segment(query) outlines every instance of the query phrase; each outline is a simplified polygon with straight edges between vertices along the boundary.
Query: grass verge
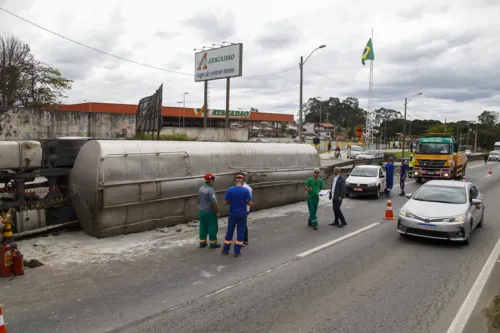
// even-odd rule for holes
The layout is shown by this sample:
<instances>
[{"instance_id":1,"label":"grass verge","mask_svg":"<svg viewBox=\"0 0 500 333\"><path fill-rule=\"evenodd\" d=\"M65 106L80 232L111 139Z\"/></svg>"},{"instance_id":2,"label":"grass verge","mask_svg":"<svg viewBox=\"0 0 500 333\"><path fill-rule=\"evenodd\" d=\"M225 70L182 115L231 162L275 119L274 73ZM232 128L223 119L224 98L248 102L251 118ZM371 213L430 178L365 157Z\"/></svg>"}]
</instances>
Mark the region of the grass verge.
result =
<instances>
[{"instance_id":1,"label":"grass verge","mask_svg":"<svg viewBox=\"0 0 500 333\"><path fill-rule=\"evenodd\" d=\"M488 321L488 325L495 330L491 330L491 329L487 332L492 333L500 332L500 295L496 295L490 304L488 308L484 309L483 312L485 316Z\"/></svg>"}]
</instances>

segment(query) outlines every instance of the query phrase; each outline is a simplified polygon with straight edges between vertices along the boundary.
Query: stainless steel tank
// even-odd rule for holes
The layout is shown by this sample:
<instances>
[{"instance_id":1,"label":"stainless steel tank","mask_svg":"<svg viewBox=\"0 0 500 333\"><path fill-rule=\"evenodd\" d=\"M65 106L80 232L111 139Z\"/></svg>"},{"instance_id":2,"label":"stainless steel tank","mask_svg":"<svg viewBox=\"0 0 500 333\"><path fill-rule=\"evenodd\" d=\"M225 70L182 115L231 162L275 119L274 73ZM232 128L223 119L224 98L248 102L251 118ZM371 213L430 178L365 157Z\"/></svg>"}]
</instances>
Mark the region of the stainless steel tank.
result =
<instances>
[{"instance_id":1,"label":"stainless steel tank","mask_svg":"<svg viewBox=\"0 0 500 333\"><path fill-rule=\"evenodd\" d=\"M169 226L199 218L197 196L199 187L204 183L203 177L205 173L210 172L216 175L215 189L218 195L222 215L227 215L227 207L222 206L223 195L228 188L234 184L235 173L242 172L247 174L247 183L254 188L254 210L277 206L299 201L305 198L303 187L304 182L312 173L312 169L320 167L320 160L317 152L311 145L297 144L203 142L149 141L115 140L93 140L84 144L77 156L70 177L72 203L82 226L88 234L98 237L105 237Z\"/></svg>"}]
</instances>

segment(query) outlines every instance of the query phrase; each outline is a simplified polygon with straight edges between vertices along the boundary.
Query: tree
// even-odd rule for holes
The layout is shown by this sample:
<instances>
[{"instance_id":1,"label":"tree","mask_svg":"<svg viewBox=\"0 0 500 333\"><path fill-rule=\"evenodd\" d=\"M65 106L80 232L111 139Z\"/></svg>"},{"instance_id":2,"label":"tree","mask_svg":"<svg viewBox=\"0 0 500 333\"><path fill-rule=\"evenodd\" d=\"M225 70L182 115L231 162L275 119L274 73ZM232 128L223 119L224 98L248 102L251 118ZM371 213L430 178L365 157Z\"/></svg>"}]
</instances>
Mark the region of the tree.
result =
<instances>
[{"instance_id":1,"label":"tree","mask_svg":"<svg viewBox=\"0 0 500 333\"><path fill-rule=\"evenodd\" d=\"M251 107L250 110L250 112L258 112L260 111L256 108Z\"/></svg>"},{"instance_id":2,"label":"tree","mask_svg":"<svg viewBox=\"0 0 500 333\"><path fill-rule=\"evenodd\" d=\"M401 112L392 109L380 108L374 111L374 122L375 126L380 126L380 124L384 121L390 121L390 120L403 118Z\"/></svg>"},{"instance_id":3,"label":"tree","mask_svg":"<svg viewBox=\"0 0 500 333\"><path fill-rule=\"evenodd\" d=\"M482 124L490 126L493 126L498 122L499 118L499 113L495 111L490 111L484 110L478 117L478 121Z\"/></svg>"},{"instance_id":4,"label":"tree","mask_svg":"<svg viewBox=\"0 0 500 333\"><path fill-rule=\"evenodd\" d=\"M71 89L72 81L63 77L58 70L35 59L28 45L16 38L11 36L0 37L0 105L5 106L33 106L37 107L43 104L54 104L60 101L61 98L65 98L63 92Z\"/></svg>"},{"instance_id":5,"label":"tree","mask_svg":"<svg viewBox=\"0 0 500 333\"><path fill-rule=\"evenodd\" d=\"M286 132L288 128L288 124L285 122L281 122L280 125L279 130L279 134L281 135L285 135Z\"/></svg>"}]
</instances>

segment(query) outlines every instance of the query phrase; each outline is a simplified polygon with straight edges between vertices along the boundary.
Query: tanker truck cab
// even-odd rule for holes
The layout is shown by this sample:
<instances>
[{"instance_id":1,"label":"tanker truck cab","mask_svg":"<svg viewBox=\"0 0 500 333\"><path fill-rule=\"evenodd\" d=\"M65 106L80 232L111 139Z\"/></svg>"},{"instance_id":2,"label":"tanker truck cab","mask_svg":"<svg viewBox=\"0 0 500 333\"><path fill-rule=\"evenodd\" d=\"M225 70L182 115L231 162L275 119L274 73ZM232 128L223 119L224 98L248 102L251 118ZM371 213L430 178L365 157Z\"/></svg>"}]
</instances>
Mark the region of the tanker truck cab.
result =
<instances>
[{"instance_id":1,"label":"tanker truck cab","mask_svg":"<svg viewBox=\"0 0 500 333\"><path fill-rule=\"evenodd\" d=\"M415 151L415 163L413 171L413 177L415 177L417 182L422 182L423 179L461 179L465 174L465 170L467 162L465 151L459 151L459 146L453 137L448 134L429 134L427 137L421 138L417 141L417 145Z\"/></svg>"}]
</instances>

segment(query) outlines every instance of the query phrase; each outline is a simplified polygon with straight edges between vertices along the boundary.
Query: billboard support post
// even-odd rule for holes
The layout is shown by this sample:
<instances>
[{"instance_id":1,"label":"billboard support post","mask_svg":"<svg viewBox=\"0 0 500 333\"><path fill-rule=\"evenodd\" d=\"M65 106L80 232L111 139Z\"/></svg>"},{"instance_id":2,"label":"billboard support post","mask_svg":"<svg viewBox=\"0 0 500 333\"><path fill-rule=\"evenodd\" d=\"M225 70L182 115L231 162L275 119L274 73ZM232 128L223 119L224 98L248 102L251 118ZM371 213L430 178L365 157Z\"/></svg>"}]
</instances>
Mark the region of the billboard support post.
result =
<instances>
[{"instance_id":1,"label":"billboard support post","mask_svg":"<svg viewBox=\"0 0 500 333\"><path fill-rule=\"evenodd\" d=\"M229 143L229 131L230 125L229 127L230 121L229 117L230 113L230 78L227 78L226 89L226 108L225 121L226 135L226 139Z\"/></svg>"},{"instance_id":2,"label":"billboard support post","mask_svg":"<svg viewBox=\"0 0 500 333\"><path fill-rule=\"evenodd\" d=\"M207 123L208 105L208 81L204 81L204 96L203 115L203 127L205 128L207 127Z\"/></svg>"}]
</instances>

